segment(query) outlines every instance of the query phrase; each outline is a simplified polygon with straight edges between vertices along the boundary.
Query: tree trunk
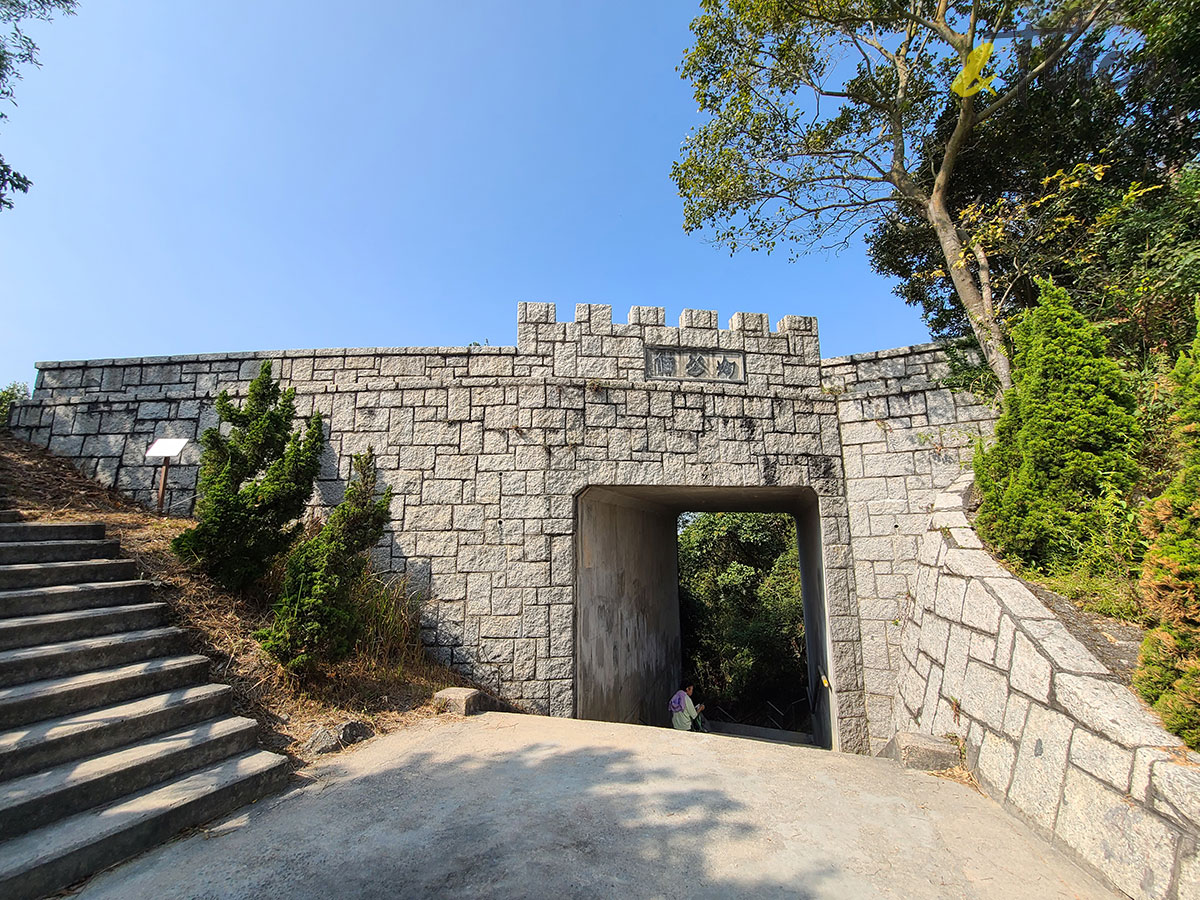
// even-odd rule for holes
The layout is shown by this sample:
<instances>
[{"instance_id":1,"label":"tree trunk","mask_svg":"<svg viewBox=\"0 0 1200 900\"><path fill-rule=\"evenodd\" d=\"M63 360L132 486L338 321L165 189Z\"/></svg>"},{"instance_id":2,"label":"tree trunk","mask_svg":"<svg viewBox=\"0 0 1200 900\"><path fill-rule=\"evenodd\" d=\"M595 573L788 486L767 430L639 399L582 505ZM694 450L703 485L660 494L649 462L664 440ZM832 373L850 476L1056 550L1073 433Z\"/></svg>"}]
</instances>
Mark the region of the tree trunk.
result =
<instances>
[{"instance_id":1,"label":"tree trunk","mask_svg":"<svg viewBox=\"0 0 1200 900\"><path fill-rule=\"evenodd\" d=\"M991 304L965 264L962 245L956 229L944 205L936 195L926 205L926 215L938 238L947 265L947 269L989 367L997 377L1002 391L1012 387L1011 364L1006 351L1003 335Z\"/></svg>"}]
</instances>

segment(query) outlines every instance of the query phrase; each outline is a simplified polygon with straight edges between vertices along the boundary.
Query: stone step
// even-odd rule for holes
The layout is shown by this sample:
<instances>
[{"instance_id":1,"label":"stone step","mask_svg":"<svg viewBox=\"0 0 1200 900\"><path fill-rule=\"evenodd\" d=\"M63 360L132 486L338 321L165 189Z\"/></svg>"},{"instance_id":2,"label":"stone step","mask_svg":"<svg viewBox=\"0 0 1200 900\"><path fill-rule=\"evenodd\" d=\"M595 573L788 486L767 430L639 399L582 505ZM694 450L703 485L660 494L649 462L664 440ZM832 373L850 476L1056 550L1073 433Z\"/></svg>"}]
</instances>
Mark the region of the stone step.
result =
<instances>
[{"instance_id":1,"label":"stone step","mask_svg":"<svg viewBox=\"0 0 1200 900\"><path fill-rule=\"evenodd\" d=\"M6 524L9 523L14 523L22 521L22 516L19 511L11 509L0 509L0 523Z\"/></svg>"},{"instance_id":2,"label":"stone step","mask_svg":"<svg viewBox=\"0 0 1200 900\"><path fill-rule=\"evenodd\" d=\"M53 540L99 540L105 537L105 526L100 523L53 523L31 522L5 523L0 519L0 542L42 541Z\"/></svg>"},{"instance_id":3,"label":"stone step","mask_svg":"<svg viewBox=\"0 0 1200 900\"><path fill-rule=\"evenodd\" d=\"M16 590L0 591L0 618L47 614L120 605L131 605L147 601L152 588L152 582L141 580L70 584Z\"/></svg>"},{"instance_id":4,"label":"stone step","mask_svg":"<svg viewBox=\"0 0 1200 900\"><path fill-rule=\"evenodd\" d=\"M87 560L112 559L118 555L120 548L119 540L36 540L34 541L20 541L0 542L0 565L5 566L26 563L50 563Z\"/></svg>"},{"instance_id":5,"label":"stone step","mask_svg":"<svg viewBox=\"0 0 1200 900\"><path fill-rule=\"evenodd\" d=\"M64 676L172 654L185 648L185 632L172 626L30 647L0 651L0 686L9 686Z\"/></svg>"},{"instance_id":6,"label":"stone step","mask_svg":"<svg viewBox=\"0 0 1200 900\"><path fill-rule=\"evenodd\" d=\"M92 582L105 582L131 580L138 576L136 561L124 559L99 559L77 561L6 565L0 565L0 591Z\"/></svg>"},{"instance_id":7,"label":"stone step","mask_svg":"<svg viewBox=\"0 0 1200 900\"><path fill-rule=\"evenodd\" d=\"M149 629L166 624L168 607L166 603L147 603L143 604L114 606L30 616L0 618L0 651L118 633Z\"/></svg>"},{"instance_id":8,"label":"stone step","mask_svg":"<svg viewBox=\"0 0 1200 900\"><path fill-rule=\"evenodd\" d=\"M16 727L53 717L110 705L131 699L176 689L206 681L209 673L209 659L199 655L179 655L146 660L116 667L0 689L0 727Z\"/></svg>"},{"instance_id":9,"label":"stone step","mask_svg":"<svg viewBox=\"0 0 1200 900\"><path fill-rule=\"evenodd\" d=\"M71 760L84 758L158 734L183 728L194 723L227 715L232 706L232 688L222 684L205 684L180 688L97 709L91 709L0 732L0 771L9 779Z\"/></svg>"},{"instance_id":10,"label":"stone step","mask_svg":"<svg viewBox=\"0 0 1200 900\"><path fill-rule=\"evenodd\" d=\"M74 883L95 872L156 845L184 828L198 825L283 787L291 770L286 757L264 751L250 751L99 808L90 810L0 844L0 895L9 900L33 900Z\"/></svg>"},{"instance_id":11,"label":"stone step","mask_svg":"<svg viewBox=\"0 0 1200 900\"><path fill-rule=\"evenodd\" d=\"M172 733L160 735L83 760L77 760L0 783L0 840L5 840L180 775L252 749L257 739L257 722L239 716L206 721Z\"/></svg>"}]
</instances>

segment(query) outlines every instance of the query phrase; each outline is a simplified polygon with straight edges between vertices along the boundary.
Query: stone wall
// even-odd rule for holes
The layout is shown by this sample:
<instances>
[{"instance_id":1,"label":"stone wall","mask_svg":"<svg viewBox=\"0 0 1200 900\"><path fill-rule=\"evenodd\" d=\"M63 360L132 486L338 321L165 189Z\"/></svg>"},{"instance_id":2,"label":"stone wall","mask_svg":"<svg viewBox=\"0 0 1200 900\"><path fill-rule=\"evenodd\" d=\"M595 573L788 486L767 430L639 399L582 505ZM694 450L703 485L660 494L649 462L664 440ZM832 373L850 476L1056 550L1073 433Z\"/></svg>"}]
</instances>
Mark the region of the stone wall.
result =
<instances>
[{"instance_id":1,"label":"stone wall","mask_svg":"<svg viewBox=\"0 0 1200 900\"><path fill-rule=\"evenodd\" d=\"M599 487L586 490L578 500L577 582L576 586L577 654L577 715L586 718L660 725L670 724L666 706L661 700L679 689L682 655L678 595L677 516L670 508L635 502Z\"/></svg>"},{"instance_id":2,"label":"stone wall","mask_svg":"<svg viewBox=\"0 0 1200 900\"><path fill-rule=\"evenodd\" d=\"M375 553L377 566L403 573L429 596L422 635L439 658L530 710L569 716L575 712L575 504L578 493L591 486L668 485L689 489L811 487L818 505L824 620L820 623L837 716L833 747L867 750L860 644L837 404L822 388L816 320L789 315L772 331L764 314L737 313L723 330L714 311L684 310L678 327L667 327L662 307L633 307L626 323L613 323L610 306L578 305L573 322L556 322L554 304L521 303L517 347L320 350L42 363L32 402L17 407L13 432L74 461L81 470L147 503L152 498L156 468L143 460L145 449L155 436L195 437L216 421L211 401L222 387L239 396L267 358L284 384L296 388L298 412L322 411L329 429L329 447L318 485L318 504L329 505L340 499L352 454L374 445L382 479L395 488L390 531ZM178 514L190 510L198 453L193 443L173 470L169 503ZM671 353L681 369L707 352L711 365L703 378L669 368ZM661 355L662 372L649 369Z\"/></svg>"},{"instance_id":3,"label":"stone wall","mask_svg":"<svg viewBox=\"0 0 1200 900\"><path fill-rule=\"evenodd\" d=\"M968 763L988 792L1056 843L1064 847L1132 897L1173 900L1200 896L1200 755L1190 752L1079 642L1041 601L983 550L963 511L963 497L973 478L964 474L936 498L920 545L916 591L904 615L898 692L899 728L940 735L957 734L965 741Z\"/></svg>"},{"instance_id":4,"label":"stone wall","mask_svg":"<svg viewBox=\"0 0 1200 900\"><path fill-rule=\"evenodd\" d=\"M896 730L893 703L901 660L899 641L905 602L916 590L918 541L925 532L933 502L938 493L969 467L975 439L991 432L996 413L990 404L967 392L952 393L939 383L949 372L944 353L932 344L823 360L822 389L838 403L863 650L865 690L872 752L878 752Z\"/></svg>"}]
</instances>

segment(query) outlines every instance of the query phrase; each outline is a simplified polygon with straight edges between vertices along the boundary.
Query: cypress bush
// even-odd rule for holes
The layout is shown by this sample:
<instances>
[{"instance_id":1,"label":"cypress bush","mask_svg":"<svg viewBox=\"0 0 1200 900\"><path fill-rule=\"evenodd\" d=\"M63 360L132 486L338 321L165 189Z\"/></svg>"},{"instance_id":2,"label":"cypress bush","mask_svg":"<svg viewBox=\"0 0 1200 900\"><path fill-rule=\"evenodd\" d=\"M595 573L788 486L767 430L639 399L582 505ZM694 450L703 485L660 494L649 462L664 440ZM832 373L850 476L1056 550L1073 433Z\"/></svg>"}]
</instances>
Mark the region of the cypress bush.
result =
<instances>
[{"instance_id":1,"label":"cypress bush","mask_svg":"<svg viewBox=\"0 0 1200 900\"><path fill-rule=\"evenodd\" d=\"M256 635L266 650L292 672L310 674L320 663L337 661L350 653L360 620L351 600L351 590L367 569L364 552L380 539L389 515L391 487L375 497L377 478L372 449L352 458L353 477L342 500L315 536L300 543L288 557L281 596L274 607L274 624Z\"/></svg>"},{"instance_id":2,"label":"cypress bush","mask_svg":"<svg viewBox=\"0 0 1200 900\"><path fill-rule=\"evenodd\" d=\"M1144 557L1139 586L1143 602L1163 625L1145 637L1134 683L1141 694L1159 710L1167 729L1179 735L1192 747L1200 750L1200 324L1190 352L1182 353L1172 373L1175 409L1172 419L1179 456L1179 469L1163 493L1145 506L1141 527L1150 543Z\"/></svg>"},{"instance_id":3,"label":"cypress bush","mask_svg":"<svg viewBox=\"0 0 1200 900\"><path fill-rule=\"evenodd\" d=\"M311 495L324 441L320 414L311 416L303 435L291 431L295 413L294 390L282 391L271 376L271 362L263 362L259 375L251 382L245 404L238 408L222 390L215 404L221 422L231 425L228 435L213 427L203 433L195 513L197 525L179 535L171 544L179 559L204 571L225 588L238 591L260 578L275 558L293 542L301 526L296 521Z\"/></svg>"},{"instance_id":4,"label":"cypress bush","mask_svg":"<svg viewBox=\"0 0 1200 900\"><path fill-rule=\"evenodd\" d=\"M1040 305L1026 313L1012 331L1015 346L1014 385L1006 394L991 448L977 447L974 466L982 501L976 523L977 531L1003 554L1048 571L1073 565L1093 545L1113 542L1112 531L1120 526L1112 512L1123 508L1137 476L1136 454L1139 437L1135 396L1118 365L1105 355L1108 342L1072 305L1066 291L1047 281L1040 281Z\"/></svg>"},{"instance_id":5,"label":"cypress bush","mask_svg":"<svg viewBox=\"0 0 1200 900\"><path fill-rule=\"evenodd\" d=\"M1200 329L1200 325L1190 351L1181 355L1172 373L1175 390L1174 433L1181 457L1178 471L1163 493L1148 504L1143 514L1142 529L1150 543L1144 558L1140 586L1144 602L1161 621L1191 628L1200 628Z\"/></svg>"}]
</instances>

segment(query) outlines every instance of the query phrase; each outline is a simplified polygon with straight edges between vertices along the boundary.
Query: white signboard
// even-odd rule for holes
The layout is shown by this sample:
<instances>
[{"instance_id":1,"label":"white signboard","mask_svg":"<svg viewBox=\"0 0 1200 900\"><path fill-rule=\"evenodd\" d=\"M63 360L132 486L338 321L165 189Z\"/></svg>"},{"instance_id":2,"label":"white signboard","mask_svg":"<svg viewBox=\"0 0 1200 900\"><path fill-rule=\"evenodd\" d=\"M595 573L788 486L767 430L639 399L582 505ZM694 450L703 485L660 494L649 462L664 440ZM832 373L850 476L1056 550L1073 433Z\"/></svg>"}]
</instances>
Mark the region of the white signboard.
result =
<instances>
[{"instance_id":1,"label":"white signboard","mask_svg":"<svg viewBox=\"0 0 1200 900\"><path fill-rule=\"evenodd\" d=\"M180 453L184 447L189 441L185 438L160 438L155 441L146 452L146 459L154 458L173 457Z\"/></svg>"}]
</instances>

